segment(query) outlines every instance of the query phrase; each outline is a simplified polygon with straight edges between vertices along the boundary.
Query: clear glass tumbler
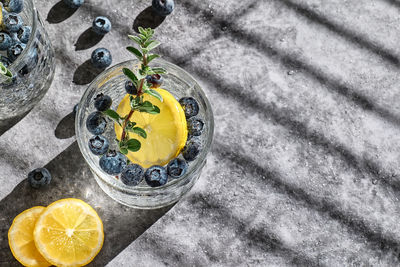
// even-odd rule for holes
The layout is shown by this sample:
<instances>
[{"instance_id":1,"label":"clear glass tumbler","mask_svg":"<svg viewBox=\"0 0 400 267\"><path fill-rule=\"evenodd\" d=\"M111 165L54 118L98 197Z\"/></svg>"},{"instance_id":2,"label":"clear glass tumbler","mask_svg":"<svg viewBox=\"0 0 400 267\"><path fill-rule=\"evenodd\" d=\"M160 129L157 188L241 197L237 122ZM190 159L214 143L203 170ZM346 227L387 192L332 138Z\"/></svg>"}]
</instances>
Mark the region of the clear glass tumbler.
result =
<instances>
[{"instance_id":1,"label":"clear glass tumbler","mask_svg":"<svg viewBox=\"0 0 400 267\"><path fill-rule=\"evenodd\" d=\"M14 76L12 80L0 76L0 122L22 115L30 110L41 100L48 90L53 79L55 66L54 53L48 36L34 4L32 0L24 0L24 8L20 15L26 25L31 26L32 30L30 38L22 54L8 67Z\"/></svg>"},{"instance_id":2,"label":"clear glass tumbler","mask_svg":"<svg viewBox=\"0 0 400 267\"><path fill-rule=\"evenodd\" d=\"M94 104L94 99L96 95L101 93L111 96L113 103L111 108L115 110L122 99L126 94L124 85L127 78L121 70L125 67L130 69L137 67L138 61L134 60L121 63L105 71L101 74L93 81L85 92L79 104L79 110L77 114L75 127L77 139L80 149L85 159L89 165L99 186L113 199L125 205L136 208L145 209L151 209L163 207L178 201L184 194L190 190L198 179L202 169L206 162L206 157L210 149L212 141L214 128L214 119L210 104L206 96L201 88L194 78L185 71L177 66L162 59L155 59L151 65L163 67L168 71L168 74L163 75L164 81L161 88L168 90L176 99L187 96L191 96L199 102L200 110L198 117L202 118L205 123L205 129L201 137L202 149L198 157L193 161L189 163L189 168L185 175L178 179L170 179L166 185L158 187L149 187L144 181L138 185L133 187L124 184L114 176L106 174L99 166L99 157L91 153L88 146L88 142L92 135L86 128L86 120L89 114L95 111ZM114 123L108 121L107 131L103 134L110 142L110 149L118 150L118 145L115 141Z\"/></svg>"}]
</instances>

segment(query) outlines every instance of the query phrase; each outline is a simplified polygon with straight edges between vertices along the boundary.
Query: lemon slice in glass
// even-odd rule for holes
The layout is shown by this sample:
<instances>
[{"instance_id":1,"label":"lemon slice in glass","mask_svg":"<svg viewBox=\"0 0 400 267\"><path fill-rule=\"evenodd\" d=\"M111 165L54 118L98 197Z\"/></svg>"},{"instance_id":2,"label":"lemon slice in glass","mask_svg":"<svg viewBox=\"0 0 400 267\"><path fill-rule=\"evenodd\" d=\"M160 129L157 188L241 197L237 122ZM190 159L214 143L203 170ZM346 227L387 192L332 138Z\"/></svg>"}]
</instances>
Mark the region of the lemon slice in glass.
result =
<instances>
[{"instance_id":1,"label":"lemon slice in glass","mask_svg":"<svg viewBox=\"0 0 400 267\"><path fill-rule=\"evenodd\" d=\"M34 241L33 234L35 224L40 215L45 209L45 207L37 206L30 209L24 211L17 216L14 220L9 230L8 234L8 238L9 244L11 251L14 256L22 265L27 266L50 266L51 264L45 260L36 248Z\"/></svg>"},{"instance_id":2,"label":"lemon slice in glass","mask_svg":"<svg viewBox=\"0 0 400 267\"><path fill-rule=\"evenodd\" d=\"M144 94L144 101L149 101L160 109L160 114L151 114L143 112L135 111L131 117L130 121L138 123L136 126L143 128L146 132L148 138L143 138L138 135L130 132L128 137L138 139L141 143L140 151L134 152L129 151L127 156L131 162L138 164L145 168L155 165L165 165L172 159L178 156L185 145L187 137L187 127L185 114L181 106L174 96L167 91L159 88L155 90L163 97L163 102L152 96ZM130 106L129 95L126 95L120 103L117 109L117 113L122 117L126 116L130 111ZM120 140L122 132L122 127L115 123L115 132L118 140Z\"/></svg>"},{"instance_id":3,"label":"lemon slice in glass","mask_svg":"<svg viewBox=\"0 0 400 267\"><path fill-rule=\"evenodd\" d=\"M103 225L101 220L95 210L89 205L81 200L69 198L71 199L63 199L50 204L38 219L34 231L34 239L37 249L47 261L57 266L82 266L91 262L101 249L104 241Z\"/></svg>"}]
</instances>

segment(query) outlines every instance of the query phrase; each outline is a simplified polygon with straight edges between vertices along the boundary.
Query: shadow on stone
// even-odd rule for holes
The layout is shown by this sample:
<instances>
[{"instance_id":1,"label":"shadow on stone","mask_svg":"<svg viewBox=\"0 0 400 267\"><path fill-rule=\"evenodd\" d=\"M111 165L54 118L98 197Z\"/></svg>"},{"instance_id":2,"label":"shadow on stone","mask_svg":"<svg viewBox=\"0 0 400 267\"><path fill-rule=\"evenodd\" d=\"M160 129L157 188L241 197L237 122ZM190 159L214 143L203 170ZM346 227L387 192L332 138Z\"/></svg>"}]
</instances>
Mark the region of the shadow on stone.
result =
<instances>
[{"instance_id":1,"label":"shadow on stone","mask_svg":"<svg viewBox=\"0 0 400 267\"><path fill-rule=\"evenodd\" d=\"M72 16L77 10L78 9L74 9L68 6L62 1L56 3L50 10L47 17L47 21L52 24L56 24L61 22Z\"/></svg>"},{"instance_id":2,"label":"shadow on stone","mask_svg":"<svg viewBox=\"0 0 400 267\"><path fill-rule=\"evenodd\" d=\"M84 50L90 48L94 46L98 43L103 39L104 35L100 35L95 33L92 29L93 28L88 28L87 30L80 35L77 41L74 46L75 46L75 51Z\"/></svg>"},{"instance_id":3,"label":"shadow on stone","mask_svg":"<svg viewBox=\"0 0 400 267\"><path fill-rule=\"evenodd\" d=\"M25 113L18 116L3 120L0 120L0 136L15 125L27 115L30 111L30 110L26 112Z\"/></svg>"},{"instance_id":4,"label":"shadow on stone","mask_svg":"<svg viewBox=\"0 0 400 267\"><path fill-rule=\"evenodd\" d=\"M164 208L152 210L139 210L126 207L113 200L104 193L97 184L88 166L82 156L76 141L72 145L45 166L52 173L53 179L48 187L37 190L31 188L27 180L24 180L14 188L12 192L0 202L0 249L0 266L19 266L12 255L8 245L8 240L7 236L8 230L15 216L24 210L36 206L46 206L54 201L65 198L79 198L90 204L98 213L102 220L104 225L105 239L103 248L94 260L89 266L104 266L138 237L168 211L173 205Z\"/></svg>"},{"instance_id":5,"label":"shadow on stone","mask_svg":"<svg viewBox=\"0 0 400 267\"><path fill-rule=\"evenodd\" d=\"M88 84L94 80L101 72L105 70L105 68L99 69L94 67L90 60L87 60L81 65L77 68L74 74L73 78L73 82L76 84L80 85L84 85Z\"/></svg>"},{"instance_id":6,"label":"shadow on stone","mask_svg":"<svg viewBox=\"0 0 400 267\"><path fill-rule=\"evenodd\" d=\"M138 31L138 27L149 28L149 27L153 29L157 28L165 19L165 17L159 15L154 12L151 6L149 6L140 13L135 19L133 24L133 28L137 33Z\"/></svg>"},{"instance_id":7,"label":"shadow on stone","mask_svg":"<svg viewBox=\"0 0 400 267\"><path fill-rule=\"evenodd\" d=\"M67 139L74 136L75 134L75 114L71 112L70 114L69 114L60 121L55 130L55 136L59 139Z\"/></svg>"}]
</instances>

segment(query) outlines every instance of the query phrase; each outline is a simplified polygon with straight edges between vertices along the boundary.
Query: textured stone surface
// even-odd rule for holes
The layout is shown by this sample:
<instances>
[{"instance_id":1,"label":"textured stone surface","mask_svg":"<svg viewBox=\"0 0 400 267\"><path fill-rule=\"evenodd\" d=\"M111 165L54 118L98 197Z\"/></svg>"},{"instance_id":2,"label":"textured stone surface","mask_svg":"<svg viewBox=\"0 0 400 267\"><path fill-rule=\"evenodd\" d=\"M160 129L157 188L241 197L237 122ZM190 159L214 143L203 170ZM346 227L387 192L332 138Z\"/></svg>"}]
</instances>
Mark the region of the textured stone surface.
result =
<instances>
[{"instance_id":1,"label":"textured stone surface","mask_svg":"<svg viewBox=\"0 0 400 267\"><path fill-rule=\"evenodd\" d=\"M176 1L176 11L164 20L152 17L148 1L88 1L75 12L67 12L63 4L52 1L37 0L37 4L56 51L57 66L55 79L47 95L37 107L13 127L0 136L0 180L3 184L0 188L0 265L16 265L8 249L6 234L13 217L24 209L37 204L45 205L57 198L71 196L83 198L97 208L105 222L106 234L105 247L92 266L160 266L164 265L181 266L247 266L287 265L316 266L393 266L399 264L400 240L399 211L400 173L400 117L398 72L400 66L399 29L400 3L394 0L374 0L358 1L336 0L192 1L188 0ZM74 142L71 109L96 73L85 63L95 47L106 47L112 51L114 64L129 57L124 48L129 42L125 35L138 25L157 26L157 36L162 42L159 52L167 59L183 67L195 76L203 86L214 108L215 120L215 142L202 176L192 191L166 213L169 208L148 212L127 209L107 198L96 185ZM29 170L45 165L50 168L55 178L50 189L31 192L24 179ZM96 15L107 15L113 23L113 30L101 40L94 38L87 29Z\"/></svg>"}]
</instances>

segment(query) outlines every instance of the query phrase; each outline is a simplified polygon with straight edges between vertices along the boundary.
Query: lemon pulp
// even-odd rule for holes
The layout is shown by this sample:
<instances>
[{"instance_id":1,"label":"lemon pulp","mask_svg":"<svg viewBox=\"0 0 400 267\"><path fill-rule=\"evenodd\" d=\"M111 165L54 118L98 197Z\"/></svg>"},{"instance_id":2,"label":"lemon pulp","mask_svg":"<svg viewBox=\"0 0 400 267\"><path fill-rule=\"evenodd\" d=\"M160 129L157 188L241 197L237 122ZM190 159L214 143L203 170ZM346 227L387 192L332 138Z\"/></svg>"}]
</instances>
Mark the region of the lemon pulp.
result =
<instances>
[{"instance_id":1,"label":"lemon pulp","mask_svg":"<svg viewBox=\"0 0 400 267\"><path fill-rule=\"evenodd\" d=\"M101 249L104 240L103 225L101 220L94 209L89 205L81 200L77 199L62 199L49 205L36 222L35 228L33 233L36 246L38 250L48 262L58 266L82 266L91 262Z\"/></svg>"},{"instance_id":2,"label":"lemon pulp","mask_svg":"<svg viewBox=\"0 0 400 267\"><path fill-rule=\"evenodd\" d=\"M34 241L33 234L35 224L37 220L42 213L45 209L45 207L38 206L30 209L26 210L18 215L14 220L9 230L8 235L8 239L10 248L14 256L22 265L27 266L50 266L51 264L46 261L36 248Z\"/></svg>"},{"instance_id":3,"label":"lemon pulp","mask_svg":"<svg viewBox=\"0 0 400 267\"><path fill-rule=\"evenodd\" d=\"M137 139L141 142L141 147L139 151L135 152L129 151L127 156L131 162L138 164L145 168L155 165L165 165L172 159L178 156L185 145L187 137L187 127L185 115L181 106L174 96L164 89L159 88L155 90L163 97L163 103L154 97L147 94L144 95L144 101L149 101L160 108L160 113L156 115L135 111L129 120L138 124L136 126L143 128L147 134L147 138L143 138L133 133L129 133L129 137ZM117 109L117 113L122 117L126 116L131 110L130 106L129 95L126 95L120 103ZM115 132L118 140L120 140L122 132L122 127L115 123Z\"/></svg>"}]
</instances>

